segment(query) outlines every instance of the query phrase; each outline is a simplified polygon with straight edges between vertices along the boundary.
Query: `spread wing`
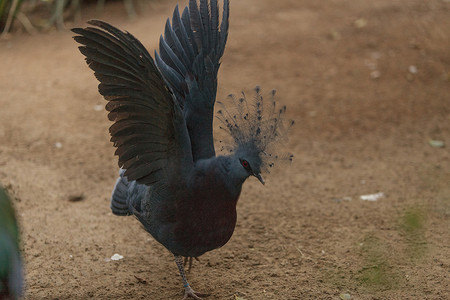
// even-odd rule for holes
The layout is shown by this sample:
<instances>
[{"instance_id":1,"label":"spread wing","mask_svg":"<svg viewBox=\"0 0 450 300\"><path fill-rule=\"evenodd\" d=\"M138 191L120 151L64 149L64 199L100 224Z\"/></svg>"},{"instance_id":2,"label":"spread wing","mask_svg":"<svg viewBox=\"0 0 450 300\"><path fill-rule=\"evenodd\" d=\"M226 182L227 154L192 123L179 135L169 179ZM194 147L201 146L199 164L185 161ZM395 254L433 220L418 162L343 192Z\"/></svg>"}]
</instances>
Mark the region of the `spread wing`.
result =
<instances>
[{"instance_id":1,"label":"spread wing","mask_svg":"<svg viewBox=\"0 0 450 300\"><path fill-rule=\"evenodd\" d=\"M217 75L220 65L220 60L224 52L227 39L229 23L229 0L224 0L222 21L219 28L219 10L217 0L200 0L200 6L197 5L197 0L189 0L189 6L185 8L181 17L177 6L174 11L171 25L168 18L165 28L164 37L160 37L159 55L155 52L155 58L157 65L180 104L184 109L184 113L191 141L194 160L202 158L208 158L215 155L213 140L212 126L217 86Z\"/></svg>"},{"instance_id":2,"label":"spread wing","mask_svg":"<svg viewBox=\"0 0 450 300\"><path fill-rule=\"evenodd\" d=\"M115 123L110 127L111 140L116 148L115 154L119 156L119 166L126 169L125 176L130 180L149 185L167 179L175 174L180 174L192 167L193 163L189 138L183 116L182 109L165 83L152 58L141 43L129 33L121 31L113 26L101 21L94 20L87 23L96 27L77 28L71 30L78 35L73 38L83 46L78 47L82 54L86 56L86 61L100 83L98 87L100 93L108 102L105 108L109 111L108 118Z\"/></svg>"}]
</instances>

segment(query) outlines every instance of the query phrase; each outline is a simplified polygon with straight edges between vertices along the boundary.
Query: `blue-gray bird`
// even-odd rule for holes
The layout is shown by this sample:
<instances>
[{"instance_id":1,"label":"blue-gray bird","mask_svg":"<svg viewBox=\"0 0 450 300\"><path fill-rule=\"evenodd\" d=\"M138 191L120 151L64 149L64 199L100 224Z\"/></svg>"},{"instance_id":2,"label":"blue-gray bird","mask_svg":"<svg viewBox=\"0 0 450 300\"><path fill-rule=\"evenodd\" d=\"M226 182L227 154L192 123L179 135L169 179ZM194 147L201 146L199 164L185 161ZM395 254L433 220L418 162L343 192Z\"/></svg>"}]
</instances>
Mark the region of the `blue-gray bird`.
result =
<instances>
[{"instance_id":1,"label":"blue-gray bird","mask_svg":"<svg viewBox=\"0 0 450 300\"><path fill-rule=\"evenodd\" d=\"M19 248L19 230L14 210L9 197L4 189L0 185L0 299L17 299L23 294L23 272L22 261Z\"/></svg>"},{"instance_id":2,"label":"blue-gray bird","mask_svg":"<svg viewBox=\"0 0 450 300\"><path fill-rule=\"evenodd\" d=\"M140 42L128 32L124 32L104 22L95 20L88 23L94 27L72 29L77 34L73 39L82 44L79 48L99 82L99 92L107 101L108 119L114 122L110 128L111 140L115 147L121 169L111 197L111 209L115 215L134 215L154 238L174 254L185 289L184 299L190 297L200 299L201 294L195 292L187 282L183 266L183 257L195 258L209 251L225 245L233 234L237 218L236 205L244 181L250 176L254 176L264 184L261 172L270 168L277 159L291 160L292 156L280 156L275 154L274 147L286 131L282 124L286 107L277 108L273 95L268 103L264 102L258 87L252 101L247 101L244 94L240 97L231 96L232 107L224 107L217 113L222 126L232 137L231 145L224 145L228 155L216 156L213 140L213 121L217 84L217 75L227 39L229 23L229 0L224 0L221 22L217 0L191 0L180 16L178 5L173 12L172 22L168 19L154 60Z\"/></svg>"}]
</instances>

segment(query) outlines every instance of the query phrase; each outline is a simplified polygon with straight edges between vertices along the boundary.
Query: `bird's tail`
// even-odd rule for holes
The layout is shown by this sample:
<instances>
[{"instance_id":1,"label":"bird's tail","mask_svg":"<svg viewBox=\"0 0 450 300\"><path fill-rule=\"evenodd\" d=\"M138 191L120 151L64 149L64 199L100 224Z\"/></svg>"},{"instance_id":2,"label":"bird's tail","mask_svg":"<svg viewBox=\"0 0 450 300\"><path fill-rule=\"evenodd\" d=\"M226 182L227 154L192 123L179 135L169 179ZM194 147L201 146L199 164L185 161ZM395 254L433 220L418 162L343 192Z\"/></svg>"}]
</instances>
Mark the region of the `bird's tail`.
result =
<instances>
[{"instance_id":1,"label":"bird's tail","mask_svg":"<svg viewBox=\"0 0 450 300\"><path fill-rule=\"evenodd\" d=\"M111 200L111 204L110 204L112 211L115 215L124 216L130 215L132 214L129 209L128 198L129 200L129 194L130 186L129 188L130 183L124 175L125 171L124 169L120 169L119 173L119 177L116 182L112 193Z\"/></svg>"}]
</instances>

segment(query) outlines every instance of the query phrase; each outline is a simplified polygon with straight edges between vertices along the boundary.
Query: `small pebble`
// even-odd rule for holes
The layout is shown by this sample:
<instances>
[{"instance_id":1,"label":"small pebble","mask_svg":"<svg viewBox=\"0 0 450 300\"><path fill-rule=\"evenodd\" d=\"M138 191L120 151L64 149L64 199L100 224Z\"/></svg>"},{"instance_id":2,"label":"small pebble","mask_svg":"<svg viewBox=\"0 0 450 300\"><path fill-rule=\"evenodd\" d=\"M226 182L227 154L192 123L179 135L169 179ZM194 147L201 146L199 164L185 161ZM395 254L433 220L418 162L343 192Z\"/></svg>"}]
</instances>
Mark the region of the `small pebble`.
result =
<instances>
[{"instance_id":1,"label":"small pebble","mask_svg":"<svg viewBox=\"0 0 450 300\"><path fill-rule=\"evenodd\" d=\"M95 111L102 111L103 109L103 105L95 105L94 108Z\"/></svg>"},{"instance_id":2,"label":"small pebble","mask_svg":"<svg viewBox=\"0 0 450 300\"><path fill-rule=\"evenodd\" d=\"M367 21L366 19L362 18L358 19L354 22L355 27L360 28L362 28L366 26L368 22Z\"/></svg>"},{"instance_id":3,"label":"small pebble","mask_svg":"<svg viewBox=\"0 0 450 300\"><path fill-rule=\"evenodd\" d=\"M340 299L345 300L351 299L351 295L347 293L343 293L341 294L340 295Z\"/></svg>"},{"instance_id":4,"label":"small pebble","mask_svg":"<svg viewBox=\"0 0 450 300\"><path fill-rule=\"evenodd\" d=\"M438 140L429 140L430 147L431 146L437 148L443 148L445 145L444 141Z\"/></svg>"},{"instance_id":5,"label":"small pebble","mask_svg":"<svg viewBox=\"0 0 450 300\"><path fill-rule=\"evenodd\" d=\"M408 71L412 74L416 74L417 72L418 71L416 66L412 65L411 65L408 67Z\"/></svg>"},{"instance_id":6,"label":"small pebble","mask_svg":"<svg viewBox=\"0 0 450 300\"><path fill-rule=\"evenodd\" d=\"M361 200L372 201L376 201L381 198L384 197L384 193L383 192L379 192L379 193L365 195L361 195L360 198Z\"/></svg>"},{"instance_id":7,"label":"small pebble","mask_svg":"<svg viewBox=\"0 0 450 300\"><path fill-rule=\"evenodd\" d=\"M82 194L78 195L70 195L68 199L71 202L76 202L81 201L85 199L84 195L80 195Z\"/></svg>"},{"instance_id":8,"label":"small pebble","mask_svg":"<svg viewBox=\"0 0 450 300\"><path fill-rule=\"evenodd\" d=\"M376 70L375 70L371 72L370 75L372 79L376 79L380 78L381 74L380 71Z\"/></svg>"},{"instance_id":9,"label":"small pebble","mask_svg":"<svg viewBox=\"0 0 450 300\"><path fill-rule=\"evenodd\" d=\"M114 254L111 258L111 260L118 261L116 260L120 260L124 258L122 255L115 253L117 254Z\"/></svg>"},{"instance_id":10,"label":"small pebble","mask_svg":"<svg viewBox=\"0 0 450 300\"><path fill-rule=\"evenodd\" d=\"M341 39L341 35L340 33L336 31L332 31L329 35L329 37L333 40L339 40Z\"/></svg>"}]
</instances>

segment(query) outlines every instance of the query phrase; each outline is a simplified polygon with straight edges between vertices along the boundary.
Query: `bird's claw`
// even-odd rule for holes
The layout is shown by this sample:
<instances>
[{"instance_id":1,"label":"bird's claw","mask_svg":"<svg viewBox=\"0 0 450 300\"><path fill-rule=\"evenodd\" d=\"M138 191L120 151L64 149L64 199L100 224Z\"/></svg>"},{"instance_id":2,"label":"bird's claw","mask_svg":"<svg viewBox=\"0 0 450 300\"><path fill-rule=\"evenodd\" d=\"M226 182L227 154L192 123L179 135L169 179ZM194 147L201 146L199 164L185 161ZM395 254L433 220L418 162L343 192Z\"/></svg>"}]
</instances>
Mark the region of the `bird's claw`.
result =
<instances>
[{"instance_id":1,"label":"bird's claw","mask_svg":"<svg viewBox=\"0 0 450 300\"><path fill-rule=\"evenodd\" d=\"M202 300L201 296L202 297L206 297L210 295L211 294L204 294L195 292L190 286L189 286L185 288L185 294L182 300L185 300L189 298L193 298L198 300Z\"/></svg>"}]
</instances>

